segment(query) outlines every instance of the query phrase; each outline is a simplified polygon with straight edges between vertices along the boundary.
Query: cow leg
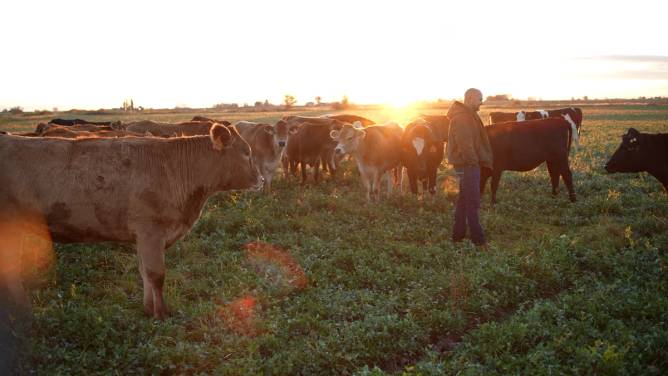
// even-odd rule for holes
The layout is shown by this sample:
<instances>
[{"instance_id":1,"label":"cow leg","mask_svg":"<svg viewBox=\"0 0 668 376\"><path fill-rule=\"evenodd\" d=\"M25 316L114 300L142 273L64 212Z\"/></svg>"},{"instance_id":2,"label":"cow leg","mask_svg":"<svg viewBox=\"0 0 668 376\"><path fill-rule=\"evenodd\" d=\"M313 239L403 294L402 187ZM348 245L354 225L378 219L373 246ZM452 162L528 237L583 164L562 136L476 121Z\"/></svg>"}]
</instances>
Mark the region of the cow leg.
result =
<instances>
[{"instance_id":1,"label":"cow leg","mask_svg":"<svg viewBox=\"0 0 668 376\"><path fill-rule=\"evenodd\" d=\"M553 162L547 161L546 163L551 182L552 190L552 194L556 196L558 194L559 176L559 170L555 168Z\"/></svg>"},{"instance_id":2,"label":"cow leg","mask_svg":"<svg viewBox=\"0 0 668 376\"><path fill-rule=\"evenodd\" d=\"M25 234L17 223L10 223L11 220L7 220L0 224L0 293L4 292L8 293L8 299L19 311L26 312L30 311L30 302L23 286L21 271L21 259L23 252L23 239Z\"/></svg>"},{"instance_id":3,"label":"cow leg","mask_svg":"<svg viewBox=\"0 0 668 376\"><path fill-rule=\"evenodd\" d=\"M485 189L486 183L490 176L491 176L492 170L487 169L485 168L481 168L480 188L480 193L481 197L483 196Z\"/></svg>"},{"instance_id":4,"label":"cow leg","mask_svg":"<svg viewBox=\"0 0 668 376\"><path fill-rule=\"evenodd\" d=\"M383 174L377 170L373 173L372 177L373 177L372 183L373 181L373 193L377 200L381 199L380 198L380 185Z\"/></svg>"},{"instance_id":5,"label":"cow leg","mask_svg":"<svg viewBox=\"0 0 668 376\"><path fill-rule=\"evenodd\" d=\"M301 184L304 185L306 184L307 176L307 169L306 171L307 166L307 162L305 161L301 161L300 163L301 175L302 179L301 180Z\"/></svg>"},{"instance_id":6,"label":"cow leg","mask_svg":"<svg viewBox=\"0 0 668 376\"><path fill-rule=\"evenodd\" d=\"M502 172L503 171L499 170L497 171L493 171L492 176L491 188L492 192L492 204L496 204L497 203L496 196L497 190L499 185Z\"/></svg>"},{"instance_id":7,"label":"cow leg","mask_svg":"<svg viewBox=\"0 0 668 376\"><path fill-rule=\"evenodd\" d=\"M414 195L417 195L417 180L418 178L414 169L409 169L408 171L409 183L411 191Z\"/></svg>"},{"instance_id":8,"label":"cow leg","mask_svg":"<svg viewBox=\"0 0 668 376\"><path fill-rule=\"evenodd\" d=\"M360 177L362 184L366 191L366 197L367 201L368 201L372 200L370 194L372 190L371 183L369 177L364 171L360 170Z\"/></svg>"},{"instance_id":9,"label":"cow leg","mask_svg":"<svg viewBox=\"0 0 668 376\"><path fill-rule=\"evenodd\" d=\"M436 183L437 168L434 168L429 171L428 176L429 181L428 182L428 187L430 194L435 195L436 189L435 191Z\"/></svg>"},{"instance_id":10,"label":"cow leg","mask_svg":"<svg viewBox=\"0 0 668 376\"><path fill-rule=\"evenodd\" d=\"M165 264L164 260L165 244L163 239L151 233L138 235L137 240L137 250L144 289L144 310L146 314L160 320L164 319L168 316L168 311L163 296L163 290L165 274Z\"/></svg>"},{"instance_id":11,"label":"cow leg","mask_svg":"<svg viewBox=\"0 0 668 376\"><path fill-rule=\"evenodd\" d=\"M572 173L567 160L561 162L559 170L561 171L562 180L563 179L569 193L569 198L571 202L576 202L576 196L573 185L572 177Z\"/></svg>"},{"instance_id":12,"label":"cow leg","mask_svg":"<svg viewBox=\"0 0 668 376\"><path fill-rule=\"evenodd\" d=\"M317 185L318 182L319 184L320 176L320 162L322 161L319 161L315 163L314 170L314 179Z\"/></svg>"}]
</instances>

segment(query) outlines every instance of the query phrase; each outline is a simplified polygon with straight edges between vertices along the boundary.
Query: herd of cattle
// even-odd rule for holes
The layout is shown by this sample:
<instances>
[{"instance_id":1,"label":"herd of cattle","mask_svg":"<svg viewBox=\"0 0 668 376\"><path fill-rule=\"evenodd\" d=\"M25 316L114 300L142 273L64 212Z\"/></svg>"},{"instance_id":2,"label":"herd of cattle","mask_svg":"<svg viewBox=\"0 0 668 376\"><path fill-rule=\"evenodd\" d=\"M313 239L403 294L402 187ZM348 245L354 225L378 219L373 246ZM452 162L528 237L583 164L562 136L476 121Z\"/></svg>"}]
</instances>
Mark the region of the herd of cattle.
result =
<instances>
[{"instance_id":1,"label":"herd of cattle","mask_svg":"<svg viewBox=\"0 0 668 376\"><path fill-rule=\"evenodd\" d=\"M405 166L412 193L417 194L419 182L424 190L435 194L437 170L444 158L444 145L448 140L449 118L442 115L421 116L403 127L395 123L377 124L373 121L356 115L330 115L319 117L287 116L273 124L242 121L234 123L197 116L190 121L176 124L141 121L129 123L55 119L46 124L39 124L32 133L0 135L0 249L0 277L18 302L26 303L17 268L6 267L16 263L24 232L33 231L61 243L110 241L136 244L144 287L144 307L147 314L162 319L167 313L162 292L165 272L164 251L189 231L199 216L208 197L219 191L238 189L268 189L280 164L288 176L301 170L301 183L306 183L310 167L316 182L320 179L320 168L334 176L341 160L347 155L355 159L368 199L379 197L381 176L388 174L388 190L401 179ZM490 176L493 203L503 170L529 171L546 162L554 195L562 176L572 202L576 199L569 163L571 145L578 142L583 114L577 107L555 110L490 114L491 125L486 126L494 158L493 170L482 169L481 192ZM609 172L628 172L647 171L659 179L668 193L668 134L650 135L630 129L617 150L605 167Z\"/></svg>"}]
</instances>

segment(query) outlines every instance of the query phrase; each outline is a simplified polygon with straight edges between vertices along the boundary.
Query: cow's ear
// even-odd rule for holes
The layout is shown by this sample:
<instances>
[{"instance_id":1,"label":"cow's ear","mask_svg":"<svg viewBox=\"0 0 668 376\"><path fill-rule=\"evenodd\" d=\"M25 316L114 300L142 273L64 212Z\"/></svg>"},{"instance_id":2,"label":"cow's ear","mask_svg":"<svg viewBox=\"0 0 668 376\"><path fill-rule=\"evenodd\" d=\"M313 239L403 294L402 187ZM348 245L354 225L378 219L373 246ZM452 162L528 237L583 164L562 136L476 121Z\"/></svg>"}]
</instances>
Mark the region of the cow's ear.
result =
<instances>
[{"instance_id":1,"label":"cow's ear","mask_svg":"<svg viewBox=\"0 0 668 376\"><path fill-rule=\"evenodd\" d=\"M334 140L338 140L338 139L340 135L340 131L338 130L331 130L330 133L330 137Z\"/></svg>"},{"instance_id":2,"label":"cow's ear","mask_svg":"<svg viewBox=\"0 0 668 376\"><path fill-rule=\"evenodd\" d=\"M362 129L359 129L357 133L360 138L364 139L367 135L366 131Z\"/></svg>"},{"instance_id":3,"label":"cow's ear","mask_svg":"<svg viewBox=\"0 0 668 376\"><path fill-rule=\"evenodd\" d=\"M360 121L356 121L352 124L354 128L359 129L363 129L363 126Z\"/></svg>"},{"instance_id":4,"label":"cow's ear","mask_svg":"<svg viewBox=\"0 0 668 376\"><path fill-rule=\"evenodd\" d=\"M299 130L299 126L295 125L294 125L289 128L289 133L292 134L296 134Z\"/></svg>"},{"instance_id":5,"label":"cow's ear","mask_svg":"<svg viewBox=\"0 0 668 376\"><path fill-rule=\"evenodd\" d=\"M263 128L265 132L269 134L269 135L273 135L275 133L274 128L270 125L265 125Z\"/></svg>"},{"instance_id":6,"label":"cow's ear","mask_svg":"<svg viewBox=\"0 0 668 376\"><path fill-rule=\"evenodd\" d=\"M214 149L219 151L224 148L228 147L232 139L232 136L229 130L224 126L216 124L210 128L210 136Z\"/></svg>"}]
</instances>

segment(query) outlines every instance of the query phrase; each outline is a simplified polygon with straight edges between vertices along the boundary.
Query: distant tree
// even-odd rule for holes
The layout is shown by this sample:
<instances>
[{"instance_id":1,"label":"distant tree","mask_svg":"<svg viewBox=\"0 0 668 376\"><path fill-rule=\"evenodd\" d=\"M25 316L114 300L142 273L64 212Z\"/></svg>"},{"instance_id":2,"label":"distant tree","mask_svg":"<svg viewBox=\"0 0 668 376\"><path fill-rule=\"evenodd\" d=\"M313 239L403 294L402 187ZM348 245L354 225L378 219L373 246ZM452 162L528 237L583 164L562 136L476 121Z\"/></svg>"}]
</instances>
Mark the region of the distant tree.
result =
<instances>
[{"instance_id":1,"label":"distant tree","mask_svg":"<svg viewBox=\"0 0 668 376\"><path fill-rule=\"evenodd\" d=\"M322 98L320 96L316 96L315 99L317 105L319 106L321 103Z\"/></svg>"},{"instance_id":2,"label":"distant tree","mask_svg":"<svg viewBox=\"0 0 668 376\"><path fill-rule=\"evenodd\" d=\"M254 107L259 107L263 106L263 102L259 101L257 101L254 103Z\"/></svg>"},{"instance_id":3,"label":"distant tree","mask_svg":"<svg viewBox=\"0 0 668 376\"><path fill-rule=\"evenodd\" d=\"M583 99L584 101L588 101L589 100L588 96L584 96Z\"/></svg>"},{"instance_id":4,"label":"distant tree","mask_svg":"<svg viewBox=\"0 0 668 376\"><path fill-rule=\"evenodd\" d=\"M349 107L350 103L349 102L349 97L348 99L347 95L344 95L341 101L341 104L344 109Z\"/></svg>"},{"instance_id":5,"label":"distant tree","mask_svg":"<svg viewBox=\"0 0 668 376\"><path fill-rule=\"evenodd\" d=\"M267 100L269 99L265 99L264 104L265 107L269 107L270 105L269 101Z\"/></svg>"},{"instance_id":6,"label":"distant tree","mask_svg":"<svg viewBox=\"0 0 668 376\"><path fill-rule=\"evenodd\" d=\"M52 110L54 113L57 112L58 112L58 107L53 107Z\"/></svg>"},{"instance_id":7,"label":"distant tree","mask_svg":"<svg viewBox=\"0 0 668 376\"><path fill-rule=\"evenodd\" d=\"M487 101L508 101L511 99L509 94L500 94L498 95L488 96L486 100Z\"/></svg>"},{"instance_id":8,"label":"distant tree","mask_svg":"<svg viewBox=\"0 0 668 376\"><path fill-rule=\"evenodd\" d=\"M19 106L14 106L16 107L13 107L8 111L12 114L18 114L23 113L23 108Z\"/></svg>"},{"instance_id":9,"label":"distant tree","mask_svg":"<svg viewBox=\"0 0 668 376\"><path fill-rule=\"evenodd\" d=\"M287 94L284 97L284 104L286 109L290 109L297 101L295 97L291 95Z\"/></svg>"}]
</instances>

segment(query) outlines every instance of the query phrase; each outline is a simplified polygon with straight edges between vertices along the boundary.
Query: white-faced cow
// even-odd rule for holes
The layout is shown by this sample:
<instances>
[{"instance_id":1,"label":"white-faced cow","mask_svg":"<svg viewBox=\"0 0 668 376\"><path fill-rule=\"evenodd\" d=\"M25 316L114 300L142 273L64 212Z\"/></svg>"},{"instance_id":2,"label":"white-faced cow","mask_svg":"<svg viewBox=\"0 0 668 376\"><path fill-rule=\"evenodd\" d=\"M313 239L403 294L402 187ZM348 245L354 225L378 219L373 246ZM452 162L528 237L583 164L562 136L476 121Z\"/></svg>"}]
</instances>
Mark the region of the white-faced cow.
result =
<instances>
[{"instance_id":1,"label":"white-faced cow","mask_svg":"<svg viewBox=\"0 0 668 376\"><path fill-rule=\"evenodd\" d=\"M418 194L418 180L422 181L423 190L428 190L431 194L435 194L436 177L438 168L442 162L444 154L444 144L447 140L449 127L449 117L442 115L422 115L421 117L410 123L405 128L402 141L402 163L406 167L412 194Z\"/></svg>"},{"instance_id":2,"label":"white-faced cow","mask_svg":"<svg viewBox=\"0 0 668 376\"><path fill-rule=\"evenodd\" d=\"M16 264L21 258L22 241L29 231L45 233L58 243L93 243L109 241L136 244L144 290L144 310L148 314L162 320L168 312L163 299L163 287L165 275L165 250L186 234L197 220L207 199L216 192L237 189L259 189L263 181L252 161L250 147L233 128L215 125L206 136L171 138L100 138L86 139L28 138L0 134L0 257L0 266ZM14 268L0 277L18 301L27 302L19 276L21 268Z\"/></svg>"},{"instance_id":3,"label":"white-faced cow","mask_svg":"<svg viewBox=\"0 0 668 376\"><path fill-rule=\"evenodd\" d=\"M492 176L492 195L491 202L496 204L496 193L503 170L518 171L531 171L546 161L554 196L558 193L559 176L562 177L569 193L569 197L572 202L577 201L572 181L572 175L569 165L569 154L573 131L569 123L564 118L547 118L547 119L518 122L507 122L485 126L493 152L493 170L483 168L481 172L481 194L483 193L487 179Z\"/></svg>"},{"instance_id":4,"label":"white-faced cow","mask_svg":"<svg viewBox=\"0 0 668 376\"><path fill-rule=\"evenodd\" d=\"M399 125L393 122L364 128L357 122L352 125L348 124L344 125L341 130L334 130L330 132L331 139L338 141L334 153L340 155L349 154L355 158L362 181L366 189L366 197L370 201L372 192L378 199L380 192L380 182L383 175L394 168L401 172L401 153L403 130ZM392 192L390 178L388 175L388 193Z\"/></svg>"},{"instance_id":5,"label":"white-faced cow","mask_svg":"<svg viewBox=\"0 0 668 376\"><path fill-rule=\"evenodd\" d=\"M622 142L605 166L606 171L610 173L614 173L647 172L658 180L663 186L666 194L668 195L668 133L660 134L654 134L642 133L631 127L622 138Z\"/></svg>"}]
</instances>

